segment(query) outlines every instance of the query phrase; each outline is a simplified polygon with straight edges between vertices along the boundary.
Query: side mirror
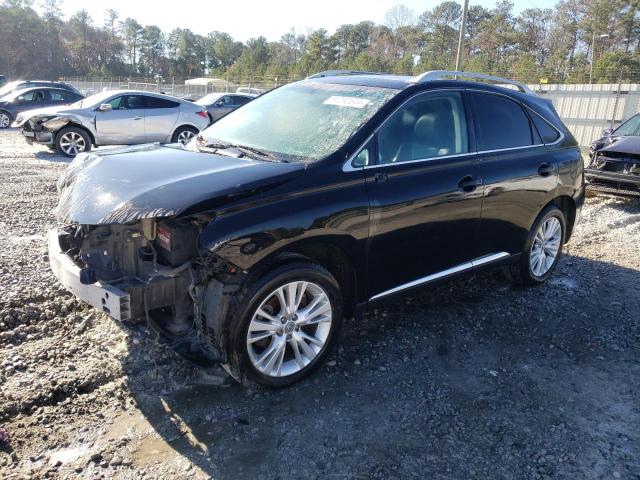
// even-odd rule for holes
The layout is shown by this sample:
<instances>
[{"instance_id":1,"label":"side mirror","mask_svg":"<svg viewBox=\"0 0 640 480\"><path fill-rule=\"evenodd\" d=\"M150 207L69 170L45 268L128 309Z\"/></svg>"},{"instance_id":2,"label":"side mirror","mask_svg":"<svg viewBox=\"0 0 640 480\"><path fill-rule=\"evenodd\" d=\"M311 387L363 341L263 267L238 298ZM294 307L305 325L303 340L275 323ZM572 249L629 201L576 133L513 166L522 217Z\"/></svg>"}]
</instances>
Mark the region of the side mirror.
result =
<instances>
[{"instance_id":1,"label":"side mirror","mask_svg":"<svg viewBox=\"0 0 640 480\"><path fill-rule=\"evenodd\" d=\"M215 105L217 107L222 107L224 106L224 102L220 100L221 101L216 102Z\"/></svg>"},{"instance_id":2,"label":"side mirror","mask_svg":"<svg viewBox=\"0 0 640 480\"><path fill-rule=\"evenodd\" d=\"M112 110L113 108L111 104L105 103L106 104L101 104L98 109L99 111L103 112L107 112Z\"/></svg>"},{"instance_id":3,"label":"side mirror","mask_svg":"<svg viewBox=\"0 0 640 480\"><path fill-rule=\"evenodd\" d=\"M609 128L605 128L602 132L602 136L608 136L612 134L614 130L612 127L607 127Z\"/></svg>"},{"instance_id":4,"label":"side mirror","mask_svg":"<svg viewBox=\"0 0 640 480\"><path fill-rule=\"evenodd\" d=\"M17 99L16 99L18 103L22 103L25 102L25 97L23 96L18 96Z\"/></svg>"}]
</instances>

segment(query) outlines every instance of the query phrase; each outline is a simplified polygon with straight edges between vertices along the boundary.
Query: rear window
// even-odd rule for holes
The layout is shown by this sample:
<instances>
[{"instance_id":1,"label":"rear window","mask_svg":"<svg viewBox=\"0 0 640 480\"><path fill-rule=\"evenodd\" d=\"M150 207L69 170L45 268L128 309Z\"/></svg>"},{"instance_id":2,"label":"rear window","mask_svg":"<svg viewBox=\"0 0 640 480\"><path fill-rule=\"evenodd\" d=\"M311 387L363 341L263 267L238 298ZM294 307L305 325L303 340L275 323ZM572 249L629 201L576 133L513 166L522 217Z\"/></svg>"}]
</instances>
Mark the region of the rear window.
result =
<instances>
[{"instance_id":1,"label":"rear window","mask_svg":"<svg viewBox=\"0 0 640 480\"><path fill-rule=\"evenodd\" d=\"M152 108L150 109L159 108L175 108L179 106L179 103L167 99L156 97L146 97L146 108Z\"/></svg>"},{"instance_id":2,"label":"rear window","mask_svg":"<svg viewBox=\"0 0 640 480\"><path fill-rule=\"evenodd\" d=\"M538 115L532 112L531 118L541 138L543 143L550 144L556 141L560 138L560 133L546 121Z\"/></svg>"},{"instance_id":3,"label":"rear window","mask_svg":"<svg viewBox=\"0 0 640 480\"><path fill-rule=\"evenodd\" d=\"M502 95L475 93L471 95L479 138L479 150L484 151L496 150L528 146L538 143L529 119L520 105L516 102Z\"/></svg>"}]
</instances>

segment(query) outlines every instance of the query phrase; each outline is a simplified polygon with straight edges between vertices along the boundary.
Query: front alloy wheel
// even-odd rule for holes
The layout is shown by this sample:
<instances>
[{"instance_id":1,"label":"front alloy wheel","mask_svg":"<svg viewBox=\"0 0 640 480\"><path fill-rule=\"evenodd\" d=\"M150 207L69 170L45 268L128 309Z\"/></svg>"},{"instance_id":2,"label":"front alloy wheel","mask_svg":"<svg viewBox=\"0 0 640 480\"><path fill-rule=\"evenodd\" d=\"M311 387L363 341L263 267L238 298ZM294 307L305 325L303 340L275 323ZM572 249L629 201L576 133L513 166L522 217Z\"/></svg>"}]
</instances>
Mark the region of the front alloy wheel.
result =
<instances>
[{"instance_id":1,"label":"front alloy wheel","mask_svg":"<svg viewBox=\"0 0 640 480\"><path fill-rule=\"evenodd\" d=\"M264 375L271 377L280 377L294 374L302 370L314 360L322 350L331 332L332 314L331 304L327 293L317 284L305 281L295 281L286 284L271 292L260 304L253 316L247 332L247 348L253 367Z\"/></svg>"},{"instance_id":2,"label":"front alloy wheel","mask_svg":"<svg viewBox=\"0 0 640 480\"><path fill-rule=\"evenodd\" d=\"M90 137L86 131L80 128L73 126L63 128L55 137L55 147L64 155L71 158L80 153L85 152L90 150L92 146L92 142Z\"/></svg>"},{"instance_id":3,"label":"front alloy wheel","mask_svg":"<svg viewBox=\"0 0 640 480\"><path fill-rule=\"evenodd\" d=\"M290 385L310 375L326 358L336 340L342 324L342 312L343 300L340 286L331 273L321 266L303 258L293 260L286 256L283 264L251 275L232 303L234 307L227 312L226 322L229 331L228 344L228 367L235 378L242 381L251 380L268 387L282 387Z\"/></svg>"},{"instance_id":4,"label":"front alloy wheel","mask_svg":"<svg viewBox=\"0 0 640 480\"><path fill-rule=\"evenodd\" d=\"M86 149L86 144L83 138L79 133L72 131L62 134L60 141L60 147L62 152L70 156L74 156L82 152Z\"/></svg>"},{"instance_id":5,"label":"front alloy wheel","mask_svg":"<svg viewBox=\"0 0 640 480\"><path fill-rule=\"evenodd\" d=\"M9 127L11 123L11 119L7 113L5 112L0 112L0 129L4 129Z\"/></svg>"}]
</instances>

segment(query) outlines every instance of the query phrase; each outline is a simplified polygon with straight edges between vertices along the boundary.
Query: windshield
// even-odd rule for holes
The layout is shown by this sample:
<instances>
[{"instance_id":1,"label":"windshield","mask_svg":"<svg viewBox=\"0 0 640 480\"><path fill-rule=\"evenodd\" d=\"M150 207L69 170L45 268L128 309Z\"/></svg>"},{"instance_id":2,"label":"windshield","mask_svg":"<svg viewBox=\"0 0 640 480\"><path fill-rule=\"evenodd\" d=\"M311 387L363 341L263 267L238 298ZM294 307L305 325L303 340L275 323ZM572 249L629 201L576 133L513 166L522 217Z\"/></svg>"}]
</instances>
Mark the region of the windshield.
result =
<instances>
[{"instance_id":1,"label":"windshield","mask_svg":"<svg viewBox=\"0 0 640 480\"><path fill-rule=\"evenodd\" d=\"M250 147L285 157L289 160L317 160L327 156L342 146L351 135L377 112L381 106L398 93L395 89L350 85L320 83L305 81L284 86L257 98L222 118L202 132L200 143L226 143Z\"/></svg>"},{"instance_id":2,"label":"windshield","mask_svg":"<svg viewBox=\"0 0 640 480\"><path fill-rule=\"evenodd\" d=\"M21 81L14 81L5 85L4 87L0 88L0 97L3 97L15 90L17 86L21 83L25 83Z\"/></svg>"},{"instance_id":3,"label":"windshield","mask_svg":"<svg viewBox=\"0 0 640 480\"><path fill-rule=\"evenodd\" d=\"M218 100L223 94L221 93L211 93L209 94L204 96L195 102L196 103L200 105L206 105L211 104Z\"/></svg>"},{"instance_id":4,"label":"windshield","mask_svg":"<svg viewBox=\"0 0 640 480\"><path fill-rule=\"evenodd\" d=\"M103 103L109 98L117 94L119 91L106 91L97 93L80 100L70 105L71 107L76 108L81 108L86 107L86 108L99 106Z\"/></svg>"},{"instance_id":5,"label":"windshield","mask_svg":"<svg viewBox=\"0 0 640 480\"><path fill-rule=\"evenodd\" d=\"M640 115L636 115L628 120L628 121L622 124L619 128L614 131L614 134L620 136L640 136Z\"/></svg>"}]
</instances>

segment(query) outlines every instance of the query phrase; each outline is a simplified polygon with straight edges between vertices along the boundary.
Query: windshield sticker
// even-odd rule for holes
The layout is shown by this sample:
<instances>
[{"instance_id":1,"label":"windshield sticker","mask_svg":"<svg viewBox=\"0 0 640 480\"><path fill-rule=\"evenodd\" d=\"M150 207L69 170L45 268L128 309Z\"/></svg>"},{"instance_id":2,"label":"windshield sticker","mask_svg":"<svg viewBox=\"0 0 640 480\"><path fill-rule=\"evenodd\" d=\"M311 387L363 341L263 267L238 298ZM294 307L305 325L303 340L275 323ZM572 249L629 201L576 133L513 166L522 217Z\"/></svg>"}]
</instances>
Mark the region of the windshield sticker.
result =
<instances>
[{"instance_id":1,"label":"windshield sticker","mask_svg":"<svg viewBox=\"0 0 640 480\"><path fill-rule=\"evenodd\" d=\"M355 97L339 96L332 96L323 102L323 103L327 105L332 105L348 107L361 109L371 102L368 99Z\"/></svg>"}]
</instances>

